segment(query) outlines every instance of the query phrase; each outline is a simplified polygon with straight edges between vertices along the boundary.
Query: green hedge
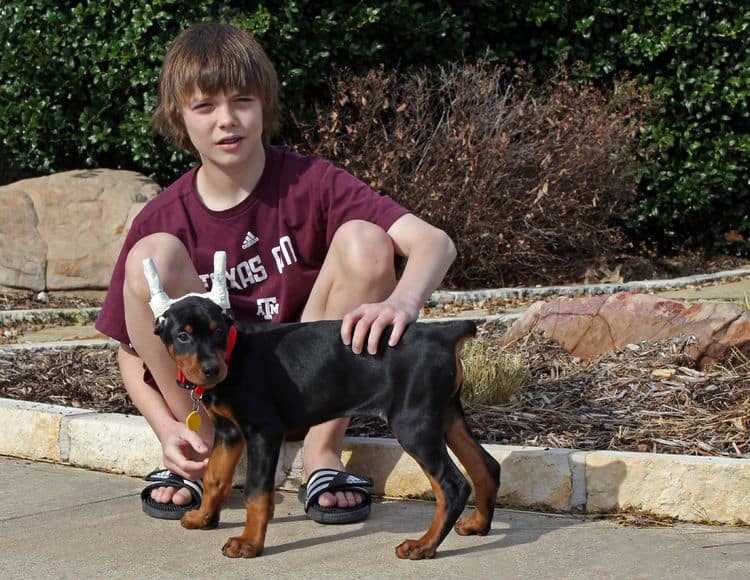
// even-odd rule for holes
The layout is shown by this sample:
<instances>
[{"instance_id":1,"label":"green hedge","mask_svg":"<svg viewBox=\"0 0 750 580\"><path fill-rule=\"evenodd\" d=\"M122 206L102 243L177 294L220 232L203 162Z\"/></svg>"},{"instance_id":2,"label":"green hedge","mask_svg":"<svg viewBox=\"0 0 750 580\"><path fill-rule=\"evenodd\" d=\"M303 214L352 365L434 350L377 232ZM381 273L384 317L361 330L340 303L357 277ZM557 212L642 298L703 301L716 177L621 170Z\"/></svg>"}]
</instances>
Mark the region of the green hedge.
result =
<instances>
[{"instance_id":1,"label":"green hedge","mask_svg":"<svg viewBox=\"0 0 750 580\"><path fill-rule=\"evenodd\" d=\"M329 78L338 65L361 73L381 62L406 66L450 60L484 49L487 43L471 31L482 17L501 16L486 2L436 2L428 4L402 1L371 3L354 2L292 1L267 3L207 0L196 4L172 0L81 2L72 7L50 0L11 0L0 5L0 136L6 164L34 175L81 167L135 168L165 183L181 173L192 159L184 153L175 151L151 132L147 124L152 111L160 64L171 40L192 22L211 19L231 22L254 33L267 49L282 79L282 99L287 113L285 129L293 127L289 117L310 118L316 100L325 98Z\"/></svg>"},{"instance_id":2,"label":"green hedge","mask_svg":"<svg viewBox=\"0 0 750 580\"><path fill-rule=\"evenodd\" d=\"M647 13L623 31L623 50L643 79L653 85L653 95L661 103L642 138L643 170L641 176L640 199L632 214L631 225L661 249L672 251L685 244L718 252L748 253L750 237L750 114L750 7L747 3L718 1L714 2L666 2L670 9L652 15Z\"/></svg>"},{"instance_id":3,"label":"green hedge","mask_svg":"<svg viewBox=\"0 0 750 580\"><path fill-rule=\"evenodd\" d=\"M148 129L160 62L170 41L189 24L204 19L228 20L253 32L266 47L283 80L282 100L287 115L282 139L293 142L297 138L290 118L309 119L316 103L326 102L329 76L337 68L345 67L360 75L378 64L402 68L484 56L489 60L527 59L543 78L560 58L585 63L585 75L606 84L625 72L639 79L659 105L641 129L640 195L628 219L636 240L662 251L673 251L685 246L748 254L750 234L750 119L750 6L746 1L704 0L619 0L439 1L427 3L399 0L379 2L287 1L265 3L207 0L198 4L167 0L60 3L49 0L9 0L0 5L0 170L40 174L80 167L113 167L139 170L166 184L192 161L186 154L174 151Z\"/></svg>"},{"instance_id":4,"label":"green hedge","mask_svg":"<svg viewBox=\"0 0 750 580\"><path fill-rule=\"evenodd\" d=\"M583 61L588 67L588 75L603 80L627 72L638 78L658 105L641 130L640 148L639 197L628 218L636 239L661 252L673 252L685 247L748 255L750 251L750 222L748 218L750 199L750 5L747 1L705 0L654 0L646 2L615 0L582 1L550 0L527 3L519 17L530 18L544 30L551 52L537 55L540 63L557 57Z\"/></svg>"},{"instance_id":5,"label":"green hedge","mask_svg":"<svg viewBox=\"0 0 750 580\"><path fill-rule=\"evenodd\" d=\"M137 168L153 175L170 163L181 163L183 155L165 149L151 134L148 123L154 104L154 84L167 43L182 26L197 16L186 12L181 3L168 1L80 3L71 9L53 1L21 2L5 2L0 9L0 79L0 131L3 147L11 165L32 173L44 173L83 167Z\"/></svg>"}]
</instances>

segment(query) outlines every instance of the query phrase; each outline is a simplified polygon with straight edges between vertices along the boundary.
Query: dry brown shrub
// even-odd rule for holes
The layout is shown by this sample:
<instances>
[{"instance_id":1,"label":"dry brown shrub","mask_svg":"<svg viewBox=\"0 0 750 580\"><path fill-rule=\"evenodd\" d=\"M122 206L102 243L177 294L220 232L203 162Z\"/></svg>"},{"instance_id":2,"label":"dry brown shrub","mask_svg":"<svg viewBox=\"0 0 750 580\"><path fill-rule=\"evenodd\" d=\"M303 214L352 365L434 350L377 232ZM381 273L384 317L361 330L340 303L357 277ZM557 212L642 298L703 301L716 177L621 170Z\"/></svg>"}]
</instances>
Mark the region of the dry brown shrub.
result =
<instances>
[{"instance_id":1,"label":"dry brown shrub","mask_svg":"<svg viewBox=\"0 0 750 580\"><path fill-rule=\"evenodd\" d=\"M512 396L527 383L530 378L530 372L523 356L513 353L505 353L496 341L479 338L465 345L461 354L461 359L463 364L464 378L461 395L463 402L472 405L498 405L507 404Z\"/></svg>"},{"instance_id":2,"label":"dry brown shrub","mask_svg":"<svg viewBox=\"0 0 750 580\"><path fill-rule=\"evenodd\" d=\"M434 73L424 70L405 77L380 69L358 77L341 72L332 89L334 96L331 109L318 111L315 127L299 126L309 150L335 161L380 191L389 194L427 221L447 231L458 245L459 257L443 283L449 287L489 287L536 283L557 283L583 278L586 269L604 256L616 256L629 246L619 222L635 193L635 183L629 171L636 121L644 102L631 82L622 82L608 95L589 83L573 83L564 69L541 87L535 83L526 67L489 66L481 63L447 66Z\"/></svg>"}]
</instances>

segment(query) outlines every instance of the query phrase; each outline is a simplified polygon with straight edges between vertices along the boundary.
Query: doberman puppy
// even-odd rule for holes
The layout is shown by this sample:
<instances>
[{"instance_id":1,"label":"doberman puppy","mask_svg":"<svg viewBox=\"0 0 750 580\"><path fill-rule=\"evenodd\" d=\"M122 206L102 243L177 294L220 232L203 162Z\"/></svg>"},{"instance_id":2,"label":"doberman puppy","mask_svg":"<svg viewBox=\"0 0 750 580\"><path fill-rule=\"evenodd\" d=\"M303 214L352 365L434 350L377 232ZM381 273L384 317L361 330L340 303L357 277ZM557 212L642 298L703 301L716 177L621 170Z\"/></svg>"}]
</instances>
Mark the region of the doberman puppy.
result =
<instances>
[{"instance_id":1,"label":"doberman puppy","mask_svg":"<svg viewBox=\"0 0 750 580\"><path fill-rule=\"evenodd\" d=\"M419 540L404 540L395 550L398 558L430 559L453 525L461 536L489 532L500 478L500 465L475 440L466 425L460 399L462 368L459 356L462 344L477 333L473 322L459 321L447 324L411 323L396 347L387 346L389 331L384 334L377 355L355 354L340 338L341 320L304 323L246 325L232 321L215 303L204 297L188 297L174 303L156 320L155 328L184 377L185 385L201 385L202 401L214 423L216 434L204 479L205 492L201 507L182 516L183 527L210 529L218 525L221 506L229 496L235 466L246 444L248 460L245 488L247 519L242 535L228 539L221 552L228 557L255 557L262 552L268 523L274 512L273 490L275 470L285 432L344 416L363 415L383 417L405 451L423 467L435 494L437 507L431 526ZM476 507L472 514L459 518L470 493L470 485L448 455L446 443L465 467L475 487Z\"/></svg>"}]
</instances>

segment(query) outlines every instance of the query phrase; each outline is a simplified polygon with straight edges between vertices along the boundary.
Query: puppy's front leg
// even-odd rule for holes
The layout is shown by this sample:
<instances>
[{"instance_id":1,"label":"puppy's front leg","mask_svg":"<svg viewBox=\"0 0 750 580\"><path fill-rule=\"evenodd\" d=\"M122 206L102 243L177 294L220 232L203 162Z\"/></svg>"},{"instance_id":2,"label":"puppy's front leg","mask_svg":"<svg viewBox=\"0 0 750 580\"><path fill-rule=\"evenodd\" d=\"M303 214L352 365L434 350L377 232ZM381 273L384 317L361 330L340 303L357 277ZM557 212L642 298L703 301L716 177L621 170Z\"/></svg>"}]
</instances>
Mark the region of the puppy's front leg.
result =
<instances>
[{"instance_id":1,"label":"puppy's front leg","mask_svg":"<svg viewBox=\"0 0 750 580\"><path fill-rule=\"evenodd\" d=\"M222 549L222 553L228 557L237 557L252 558L261 554L264 546L267 524L273 516L274 508L274 478L281 445L283 440L283 434L271 433L254 430L245 431L247 443L247 471L245 487L246 509L246 525L242 535L229 538Z\"/></svg>"},{"instance_id":2,"label":"puppy's front leg","mask_svg":"<svg viewBox=\"0 0 750 580\"><path fill-rule=\"evenodd\" d=\"M182 526L188 529L212 529L218 526L221 507L228 498L231 491L235 468L244 447L244 439L238 429L229 421L222 417L214 416L215 432L214 444L204 476L204 494L200 507L196 510L189 511L181 519Z\"/></svg>"}]
</instances>

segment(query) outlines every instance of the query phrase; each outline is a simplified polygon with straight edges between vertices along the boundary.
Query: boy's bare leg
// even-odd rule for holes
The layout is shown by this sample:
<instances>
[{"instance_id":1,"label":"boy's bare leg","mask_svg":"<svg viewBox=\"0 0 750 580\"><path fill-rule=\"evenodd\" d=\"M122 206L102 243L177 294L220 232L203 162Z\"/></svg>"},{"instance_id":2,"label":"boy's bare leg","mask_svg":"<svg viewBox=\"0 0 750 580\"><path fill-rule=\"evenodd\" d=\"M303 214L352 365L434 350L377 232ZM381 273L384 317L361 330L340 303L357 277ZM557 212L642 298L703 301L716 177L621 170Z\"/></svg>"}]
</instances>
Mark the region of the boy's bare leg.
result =
<instances>
[{"instance_id":1,"label":"boy's bare leg","mask_svg":"<svg viewBox=\"0 0 750 580\"><path fill-rule=\"evenodd\" d=\"M396 284L393 243L387 233L377 226L367 222L354 220L346 223L336 232L321 270L312 290L302 316L302 321L341 319L350 311L365 303L381 302L391 294ZM341 458L344 437L349 419L336 419L311 428L304 441L303 467L307 475L320 468L344 469ZM335 494L323 493L318 501L321 507L352 507L364 501L360 493L339 492Z\"/></svg>"},{"instance_id":2,"label":"boy's bare leg","mask_svg":"<svg viewBox=\"0 0 750 580\"><path fill-rule=\"evenodd\" d=\"M162 443L165 467L191 480L199 479L203 473L213 437L211 421L204 415L201 429L197 434L185 428L184 419L193 406L189 393L176 385L176 367L160 340L153 332L154 317L149 305L150 293L143 269L143 259L150 256L154 261L167 294L171 297L178 297L190 292L206 291L183 245L177 238L168 234L155 234L139 240L128 255L123 290L126 324L133 348L122 344L117 356L125 387L134 403ZM152 497L157 502L183 505L191 501L188 490L163 487L153 490ZM148 367L159 388L155 389L143 381L143 362Z\"/></svg>"}]
</instances>

